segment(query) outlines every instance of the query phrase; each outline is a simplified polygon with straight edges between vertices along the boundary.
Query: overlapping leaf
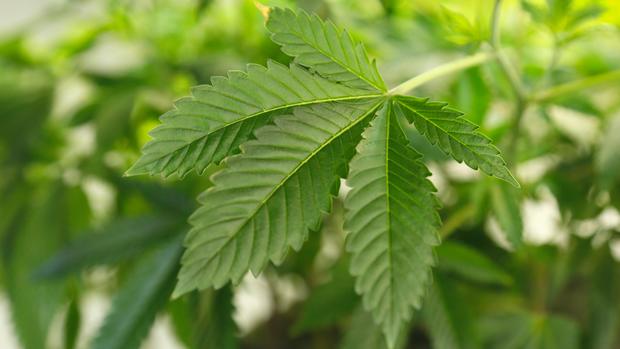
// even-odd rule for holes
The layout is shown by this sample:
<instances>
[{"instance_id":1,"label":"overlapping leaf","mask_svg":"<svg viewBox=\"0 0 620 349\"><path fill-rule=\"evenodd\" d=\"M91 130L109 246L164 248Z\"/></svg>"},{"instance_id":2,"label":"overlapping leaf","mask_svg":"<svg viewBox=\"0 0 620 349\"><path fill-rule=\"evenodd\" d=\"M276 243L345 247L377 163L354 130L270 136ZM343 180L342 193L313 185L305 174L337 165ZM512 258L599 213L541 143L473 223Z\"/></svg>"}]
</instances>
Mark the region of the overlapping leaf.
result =
<instances>
[{"instance_id":1,"label":"overlapping leaf","mask_svg":"<svg viewBox=\"0 0 620 349\"><path fill-rule=\"evenodd\" d=\"M364 139L357 148L358 153L351 162L348 183L352 188L345 201L347 212L345 229L350 232L346 249L352 253L351 272L357 277L356 290L363 295L364 306L372 312L376 321L380 323L391 348L394 344L403 323L411 317L413 306L418 307L430 279L431 267L434 263L432 247L439 243L437 232L440 221L437 212L438 202L433 193L435 189L426 178L430 174L420 160L421 156L409 145L389 102L364 134Z\"/></svg>"},{"instance_id":2,"label":"overlapping leaf","mask_svg":"<svg viewBox=\"0 0 620 349\"><path fill-rule=\"evenodd\" d=\"M463 162L473 169L479 169L488 174L501 179L517 187L520 186L508 169L497 148L491 144L489 139L477 131L478 126L461 117L463 113L447 107L445 103L437 102L430 102L426 99L407 96L397 96L397 108L410 122L414 123L416 129L432 143L436 145L459 162Z\"/></svg>"},{"instance_id":3,"label":"overlapping leaf","mask_svg":"<svg viewBox=\"0 0 620 349\"><path fill-rule=\"evenodd\" d=\"M324 22L316 15L309 15L301 10L298 14L289 9L274 8L270 11L267 27L273 34L271 39L282 46L282 50L287 54L295 58L296 62L311 69L327 79L360 89L386 91L385 84L378 71L375 62L369 59L363 44L352 39L348 32L337 27L330 21Z\"/></svg>"},{"instance_id":4,"label":"overlapping leaf","mask_svg":"<svg viewBox=\"0 0 620 349\"><path fill-rule=\"evenodd\" d=\"M299 66L293 65L289 68L271 60L266 67L254 64L248 65L247 72L235 71L229 72L228 77L212 77L212 84L195 87L192 91L192 96L181 99L175 103L175 108L161 117L162 124L149 133L154 139L143 147L143 156L127 171L127 175L147 174L168 176L176 172L182 176L195 169L198 173L202 173L210 163L219 161L237 151L239 145L246 141L254 130L268 122L273 114L295 106L341 100L359 99L369 95L377 95L367 91L358 90L334 83L312 74Z\"/></svg>"},{"instance_id":5,"label":"overlapping leaf","mask_svg":"<svg viewBox=\"0 0 620 349\"><path fill-rule=\"evenodd\" d=\"M230 280L237 283L247 271L260 272L269 260L280 262L290 247L296 250L300 248L309 230L317 228L323 212L328 211L342 172L360 136L362 128L383 100L373 100L364 102L334 103L295 109L295 114L277 118L274 125L265 126L255 132L256 140L248 141L242 148L242 153L227 160L227 168L213 177L214 186L199 197L202 206L189 219L194 228L189 232L185 244L187 248L175 293L180 294L196 288L220 287Z\"/></svg>"}]
</instances>

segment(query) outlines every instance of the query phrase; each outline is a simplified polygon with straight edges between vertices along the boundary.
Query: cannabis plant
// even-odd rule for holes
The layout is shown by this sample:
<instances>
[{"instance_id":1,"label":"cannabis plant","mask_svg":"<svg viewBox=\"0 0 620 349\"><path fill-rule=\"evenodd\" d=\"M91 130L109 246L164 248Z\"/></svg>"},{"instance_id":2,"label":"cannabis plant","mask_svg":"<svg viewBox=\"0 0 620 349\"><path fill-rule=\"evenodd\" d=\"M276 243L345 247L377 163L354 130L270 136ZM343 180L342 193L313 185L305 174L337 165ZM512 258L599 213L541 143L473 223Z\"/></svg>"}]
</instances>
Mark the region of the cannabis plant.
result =
<instances>
[{"instance_id":1,"label":"cannabis plant","mask_svg":"<svg viewBox=\"0 0 620 349\"><path fill-rule=\"evenodd\" d=\"M410 124L431 143L458 161L518 187L497 148L456 110L443 103L406 95L409 83L388 89L364 45L330 22L304 12L273 8L268 13L267 27L272 38L295 61L288 67L272 60L265 66L250 64L245 71L230 71L227 77L212 77L211 84L194 87L191 96L177 101L174 108L161 117L161 124L150 133L153 140L144 146L142 157L128 170L127 175L185 175L192 170L202 175L210 165L224 162L224 168L212 176L213 186L199 196L200 207L189 218L192 227L185 239L185 249L174 297L196 289L220 288L231 282L236 285L248 271L258 275L269 262L280 264L291 248L297 252L310 234L316 234L324 215L330 210L344 178L350 190L345 199L346 216L344 226L348 234L346 248L351 254L350 271L356 278L355 288L392 347L432 281L431 269L434 264L434 247L441 243L437 231L441 224L437 210L439 203L421 155L409 142L403 130Z\"/></svg>"}]
</instances>

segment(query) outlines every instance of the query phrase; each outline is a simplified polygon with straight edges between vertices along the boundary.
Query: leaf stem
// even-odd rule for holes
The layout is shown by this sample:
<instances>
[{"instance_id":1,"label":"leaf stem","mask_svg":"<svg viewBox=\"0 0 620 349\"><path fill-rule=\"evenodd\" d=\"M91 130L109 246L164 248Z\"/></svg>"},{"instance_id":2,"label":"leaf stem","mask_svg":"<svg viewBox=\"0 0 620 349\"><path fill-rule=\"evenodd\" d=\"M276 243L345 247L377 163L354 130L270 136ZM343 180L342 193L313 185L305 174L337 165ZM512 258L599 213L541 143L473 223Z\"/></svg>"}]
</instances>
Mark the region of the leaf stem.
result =
<instances>
[{"instance_id":1,"label":"leaf stem","mask_svg":"<svg viewBox=\"0 0 620 349\"><path fill-rule=\"evenodd\" d=\"M479 65L495 58L495 54L492 52L480 52L473 55L461 58L439 66L418 75L389 90L388 94L392 95L401 94L405 94L418 87L430 81L443 76L475 66Z\"/></svg>"},{"instance_id":2,"label":"leaf stem","mask_svg":"<svg viewBox=\"0 0 620 349\"><path fill-rule=\"evenodd\" d=\"M613 70L608 72L588 77L574 81L558 85L544 90L532 97L532 101L538 103L542 103L585 89L602 85L620 80L620 70Z\"/></svg>"}]
</instances>

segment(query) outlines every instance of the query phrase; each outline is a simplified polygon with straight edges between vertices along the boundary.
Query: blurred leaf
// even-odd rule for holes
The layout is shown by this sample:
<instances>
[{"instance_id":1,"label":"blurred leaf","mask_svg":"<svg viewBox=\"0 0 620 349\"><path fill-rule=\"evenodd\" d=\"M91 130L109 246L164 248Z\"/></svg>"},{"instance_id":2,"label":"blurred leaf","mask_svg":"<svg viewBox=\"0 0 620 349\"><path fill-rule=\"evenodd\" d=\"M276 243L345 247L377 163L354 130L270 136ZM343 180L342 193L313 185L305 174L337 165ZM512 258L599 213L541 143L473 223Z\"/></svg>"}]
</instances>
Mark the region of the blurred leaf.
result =
<instances>
[{"instance_id":1,"label":"blurred leaf","mask_svg":"<svg viewBox=\"0 0 620 349\"><path fill-rule=\"evenodd\" d=\"M481 347L476 329L475 319L470 313L466 304L463 304L465 299L458 294L456 285L440 275L436 275L434 282L422 308L422 312L424 323L429 329L431 340L435 349L473 349Z\"/></svg>"},{"instance_id":2,"label":"blurred leaf","mask_svg":"<svg viewBox=\"0 0 620 349\"><path fill-rule=\"evenodd\" d=\"M523 243L523 223L521 215L520 202L520 193L513 187L509 186L504 183L495 183L490 186L491 196L491 211L502 229L501 230L506 234L506 238L510 243L513 248L518 249Z\"/></svg>"},{"instance_id":3,"label":"blurred leaf","mask_svg":"<svg viewBox=\"0 0 620 349\"><path fill-rule=\"evenodd\" d=\"M32 270L43 261L45 257L58 248L68 227L64 224L68 211L65 200L66 188L56 183L44 183L31 192L30 201L27 207L14 217L8 228L8 234L3 242L4 248L2 268L4 272L7 291L14 325L20 341L25 349L39 349L45 347L48 328L63 296L64 285L59 282L49 282L43 283L35 282L32 277Z\"/></svg>"},{"instance_id":4,"label":"blurred leaf","mask_svg":"<svg viewBox=\"0 0 620 349\"><path fill-rule=\"evenodd\" d=\"M35 275L39 278L59 278L91 266L99 264L108 264L132 257L161 242L181 234L179 230L181 225L176 219L160 215L149 215L135 218L123 218L106 224L100 228L86 233L66 246L49 259L36 270Z\"/></svg>"},{"instance_id":5,"label":"blurred leaf","mask_svg":"<svg viewBox=\"0 0 620 349\"><path fill-rule=\"evenodd\" d=\"M197 332L202 333L202 340L198 343L198 348L211 349L234 349L239 348L237 336L237 328L232 316L234 312L233 299L233 293L230 285L222 289L215 291L211 301L207 326L203 333L199 328Z\"/></svg>"},{"instance_id":6,"label":"blurred leaf","mask_svg":"<svg viewBox=\"0 0 620 349\"><path fill-rule=\"evenodd\" d=\"M388 347L381 328L375 324L374 320L371 314L365 311L362 306L359 306L353 315L351 322L348 327L347 331L339 348L342 349L387 349ZM403 349L405 346L407 341L408 331L401 331L400 335L395 344L394 349Z\"/></svg>"},{"instance_id":7,"label":"blurred leaf","mask_svg":"<svg viewBox=\"0 0 620 349\"><path fill-rule=\"evenodd\" d=\"M481 69L476 67L467 70L463 72L458 80L456 87L456 99L455 104L464 112L467 119L475 124L480 125L484 124L485 117L491 102L491 97L490 90L483 79L481 73Z\"/></svg>"},{"instance_id":8,"label":"blurred leaf","mask_svg":"<svg viewBox=\"0 0 620 349\"><path fill-rule=\"evenodd\" d=\"M331 274L331 280L317 287L312 290L309 297L303 304L300 315L294 325L292 329L295 334L299 334L334 325L340 320L353 312L353 311L359 303L359 296L355 293L354 286L354 279L350 274L348 268L348 263L340 261L335 267Z\"/></svg>"},{"instance_id":9,"label":"blurred leaf","mask_svg":"<svg viewBox=\"0 0 620 349\"><path fill-rule=\"evenodd\" d=\"M586 347L590 349L606 349L617 348L620 344L620 267L617 261L614 260L608 248L604 246L597 262L592 278L591 288L588 302L589 308L586 343Z\"/></svg>"},{"instance_id":10,"label":"blurred leaf","mask_svg":"<svg viewBox=\"0 0 620 349\"><path fill-rule=\"evenodd\" d=\"M539 314L523 312L499 316L495 316L486 320L483 327L488 346L492 348L513 349L578 349L580 341L578 325L573 321L560 316L549 314Z\"/></svg>"},{"instance_id":11,"label":"blurred leaf","mask_svg":"<svg viewBox=\"0 0 620 349\"><path fill-rule=\"evenodd\" d=\"M80 328L81 316L79 305L79 299L75 298L70 301L67 311L64 326L64 349L75 349Z\"/></svg>"},{"instance_id":12,"label":"blurred leaf","mask_svg":"<svg viewBox=\"0 0 620 349\"><path fill-rule=\"evenodd\" d=\"M180 239L175 239L168 244L160 251L143 262L130 274L127 282L114 297L111 308L92 345L92 349L126 349L139 348L144 337L148 334L157 314L166 304L174 287L177 273L179 268L179 261L182 250Z\"/></svg>"},{"instance_id":13,"label":"blurred leaf","mask_svg":"<svg viewBox=\"0 0 620 349\"><path fill-rule=\"evenodd\" d=\"M438 269L457 274L469 280L484 283L502 285L506 286L512 284L512 277L490 259L476 250L466 245L452 241L444 241L436 250L438 258Z\"/></svg>"},{"instance_id":14,"label":"blurred leaf","mask_svg":"<svg viewBox=\"0 0 620 349\"><path fill-rule=\"evenodd\" d=\"M600 181L604 187L608 187L615 181L617 181L620 176L620 115L618 115L609 120L605 133L601 141L596 158L596 167Z\"/></svg>"}]
</instances>

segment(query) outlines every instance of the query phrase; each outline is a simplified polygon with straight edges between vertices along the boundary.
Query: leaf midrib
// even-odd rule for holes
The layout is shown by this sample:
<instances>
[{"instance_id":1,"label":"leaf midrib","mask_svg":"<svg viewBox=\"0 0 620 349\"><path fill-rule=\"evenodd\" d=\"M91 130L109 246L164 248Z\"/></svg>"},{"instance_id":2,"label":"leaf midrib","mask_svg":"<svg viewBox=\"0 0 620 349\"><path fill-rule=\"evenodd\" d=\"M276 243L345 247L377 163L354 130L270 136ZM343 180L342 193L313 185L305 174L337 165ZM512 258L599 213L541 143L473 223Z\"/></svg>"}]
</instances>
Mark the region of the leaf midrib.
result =
<instances>
[{"instance_id":1,"label":"leaf midrib","mask_svg":"<svg viewBox=\"0 0 620 349\"><path fill-rule=\"evenodd\" d=\"M389 321L391 321L393 316L393 312L395 308L394 300L395 298L393 293L395 289L394 284L395 284L393 268L392 238L391 215L390 189L389 170L389 164L390 134L391 112L392 102L390 101L387 106L386 115L385 113L386 120L385 143L385 175L386 197L386 222L388 234L388 265L390 276L390 308L389 313L390 317Z\"/></svg>"}]
</instances>

